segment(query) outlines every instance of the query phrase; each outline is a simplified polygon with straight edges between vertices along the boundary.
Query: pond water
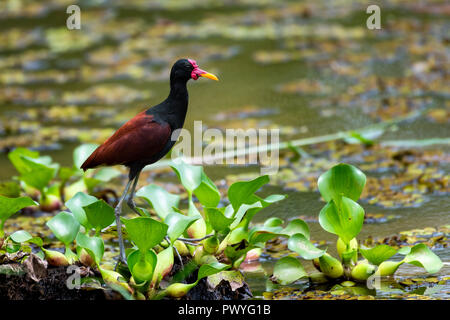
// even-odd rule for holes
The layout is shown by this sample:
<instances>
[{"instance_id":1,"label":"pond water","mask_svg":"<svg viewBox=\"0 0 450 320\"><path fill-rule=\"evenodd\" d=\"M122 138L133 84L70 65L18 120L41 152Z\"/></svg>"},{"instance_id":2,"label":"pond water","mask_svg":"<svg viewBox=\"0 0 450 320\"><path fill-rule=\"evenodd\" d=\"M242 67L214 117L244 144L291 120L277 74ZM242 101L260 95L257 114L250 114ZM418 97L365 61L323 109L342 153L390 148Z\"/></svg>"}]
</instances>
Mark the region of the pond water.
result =
<instances>
[{"instance_id":1,"label":"pond water","mask_svg":"<svg viewBox=\"0 0 450 320\"><path fill-rule=\"evenodd\" d=\"M390 206L364 200L362 204L367 212L395 216L386 222L366 224L358 238L385 237L407 230L450 225L450 201L448 184L449 154L449 90L448 11L439 11L441 1L434 1L426 8L403 1L384 1L382 7L383 29L372 31L366 28L365 6L359 0L343 3L324 1L223 1L127 1L125 5L117 1L78 1L82 11L82 29L69 31L65 28L66 8L70 1L50 0L36 2L7 0L0 4L0 148L0 180L10 179L15 172L5 153L15 146L36 148L63 165L72 165L72 150L82 142L100 143L125 121L140 111L163 100L168 92L168 70L178 57L196 58L200 67L218 75L221 81L217 83L203 79L189 84L190 103L185 127L192 131L194 121L202 121L204 126L224 128L280 128L282 141L318 136L360 128L420 111L420 115L399 123L378 137L379 141L405 140L448 139L442 143L424 148L414 144L407 149L420 154L424 150L431 156L421 160L426 168L436 169L445 184L439 191L421 194L421 202L405 206ZM258 223L270 216L277 216L285 220L299 216L316 217L324 204L316 189L286 188L273 183L260 193L286 193L290 196L281 203L262 211L257 218ZM215 182L228 176L258 172L256 167L209 166L205 170ZM261 272L246 273L256 297L266 290L266 282ZM324 232L316 222L309 222L313 240L333 241L335 237ZM423 276L421 269L403 265L398 276ZM340 157L319 149L304 147L307 151L336 162ZM381 164L369 171L368 176L376 177L390 171ZM450 285L446 285L431 296L449 299ZM436 252L446 263L450 261L449 248L438 248ZM262 262L263 269L270 275L274 260L268 258ZM368 165L369 159L348 157L349 162ZM450 276L448 263L437 276ZM377 290L377 297L390 296Z\"/></svg>"}]
</instances>

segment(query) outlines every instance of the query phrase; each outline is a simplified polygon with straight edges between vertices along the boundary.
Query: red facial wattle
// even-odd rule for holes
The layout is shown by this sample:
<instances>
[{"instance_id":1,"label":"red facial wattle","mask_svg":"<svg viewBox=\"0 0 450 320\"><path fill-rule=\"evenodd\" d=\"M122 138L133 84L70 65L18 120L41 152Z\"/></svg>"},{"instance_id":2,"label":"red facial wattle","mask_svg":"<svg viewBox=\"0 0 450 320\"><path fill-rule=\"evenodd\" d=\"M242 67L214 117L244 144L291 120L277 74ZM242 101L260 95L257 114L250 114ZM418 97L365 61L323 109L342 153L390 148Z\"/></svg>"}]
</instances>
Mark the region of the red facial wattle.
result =
<instances>
[{"instance_id":1,"label":"red facial wattle","mask_svg":"<svg viewBox=\"0 0 450 320\"><path fill-rule=\"evenodd\" d=\"M195 80L197 80L199 76L201 77L205 77L210 79L218 81L218 78L214 75L206 71L199 68L195 60L189 59L188 60L192 65L194 69L192 70L191 74L191 78Z\"/></svg>"}]
</instances>

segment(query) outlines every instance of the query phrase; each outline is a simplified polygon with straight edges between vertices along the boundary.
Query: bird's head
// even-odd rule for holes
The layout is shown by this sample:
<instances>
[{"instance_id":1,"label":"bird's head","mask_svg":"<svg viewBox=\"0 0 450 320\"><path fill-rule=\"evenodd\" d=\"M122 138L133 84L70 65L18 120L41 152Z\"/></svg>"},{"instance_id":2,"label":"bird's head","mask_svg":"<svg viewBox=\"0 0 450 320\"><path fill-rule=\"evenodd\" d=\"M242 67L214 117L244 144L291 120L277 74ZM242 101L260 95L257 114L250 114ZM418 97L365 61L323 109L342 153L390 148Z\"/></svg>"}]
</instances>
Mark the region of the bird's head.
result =
<instances>
[{"instance_id":1,"label":"bird's head","mask_svg":"<svg viewBox=\"0 0 450 320\"><path fill-rule=\"evenodd\" d=\"M217 76L199 68L195 60L189 59L180 59L173 65L171 73L171 77L178 78L182 78L187 80L192 79L197 80L199 77L203 77L218 81Z\"/></svg>"}]
</instances>

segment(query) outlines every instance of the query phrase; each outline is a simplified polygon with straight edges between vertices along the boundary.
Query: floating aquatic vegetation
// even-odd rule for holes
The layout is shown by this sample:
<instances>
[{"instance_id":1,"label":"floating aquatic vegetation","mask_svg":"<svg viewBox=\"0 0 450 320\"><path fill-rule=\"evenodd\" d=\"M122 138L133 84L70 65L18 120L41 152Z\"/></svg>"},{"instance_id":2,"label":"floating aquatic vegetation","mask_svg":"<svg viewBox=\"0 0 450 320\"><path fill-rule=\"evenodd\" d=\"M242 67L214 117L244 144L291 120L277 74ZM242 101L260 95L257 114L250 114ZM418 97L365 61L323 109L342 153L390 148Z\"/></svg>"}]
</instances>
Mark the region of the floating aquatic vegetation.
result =
<instances>
[{"instance_id":1,"label":"floating aquatic vegetation","mask_svg":"<svg viewBox=\"0 0 450 320\"><path fill-rule=\"evenodd\" d=\"M85 33L78 32L74 32L64 27L61 28L49 29L46 32L46 41L51 51L56 52L61 52L78 50L82 50L87 48L95 43L95 39L92 38L92 32L90 37ZM100 35L94 32L94 37L98 37Z\"/></svg>"},{"instance_id":2,"label":"floating aquatic vegetation","mask_svg":"<svg viewBox=\"0 0 450 320\"><path fill-rule=\"evenodd\" d=\"M428 282L428 285L425 278L425 281L419 282L415 282L411 281L412 286L405 286L401 289L399 289L399 284L403 284L402 281L393 286L396 290L387 288L388 284L385 285L384 289L394 291L391 293L386 293L382 290L374 292L364 287L344 287L341 285L336 285L333 291L312 290L304 291L292 288L285 288L273 291L274 292L263 292L264 299L271 300L376 300L398 299L413 300L426 300L445 299L441 297L432 296L443 289L443 285L436 284L432 282ZM448 284L448 279L440 281Z\"/></svg>"},{"instance_id":3,"label":"floating aquatic vegetation","mask_svg":"<svg viewBox=\"0 0 450 320\"><path fill-rule=\"evenodd\" d=\"M16 28L12 28L1 33L0 36L0 50L8 50L23 49L33 45L39 44L41 42L42 34L40 31L30 32L26 32L20 29Z\"/></svg>"},{"instance_id":4,"label":"floating aquatic vegetation","mask_svg":"<svg viewBox=\"0 0 450 320\"><path fill-rule=\"evenodd\" d=\"M275 51L258 51L254 53L253 58L255 61L261 64L268 64L289 62L294 61L298 61L309 58L316 57L317 52L311 49L310 50L294 51L281 51L283 50Z\"/></svg>"},{"instance_id":5,"label":"floating aquatic vegetation","mask_svg":"<svg viewBox=\"0 0 450 320\"><path fill-rule=\"evenodd\" d=\"M19 87L2 87L0 90L0 104L13 104L32 105L36 105L50 103L57 103L57 98L56 94L54 90L48 89L32 90Z\"/></svg>"},{"instance_id":6,"label":"floating aquatic vegetation","mask_svg":"<svg viewBox=\"0 0 450 320\"><path fill-rule=\"evenodd\" d=\"M427 117L431 120L429 121L445 124L443 123L448 123L450 120L450 112L447 110L449 109L433 109L427 112Z\"/></svg>"},{"instance_id":7,"label":"floating aquatic vegetation","mask_svg":"<svg viewBox=\"0 0 450 320\"><path fill-rule=\"evenodd\" d=\"M112 109L98 107L69 105L61 106L55 105L48 108L28 108L24 110L13 110L5 113L6 117L0 117L0 126L4 127L3 131L8 134L13 134L32 131L37 131L43 123L50 122L76 123L83 122L103 117L110 117L116 114Z\"/></svg>"},{"instance_id":8,"label":"floating aquatic vegetation","mask_svg":"<svg viewBox=\"0 0 450 320\"><path fill-rule=\"evenodd\" d=\"M61 98L64 103L77 105L82 104L108 104L129 103L144 100L149 98L150 94L149 90L141 91L121 85L97 85L81 91L64 92Z\"/></svg>"},{"instance_id":9,"label":"floating aquatic vegetation","mask_svg":"<svg viewBox=\"0 0 450 320\"><path fill-rule=\"evenodd\" d=\"M400 232L398 234L387 237L377 238L369 237L363 241L366 245L381 244L387 244L399 248L401 247L414 245L419 243L423 243L432 248L448 248L450 244L450 225L445 225L436 228L432 227L428 227L423 229L416 229Z\"/></svg>"},{"instance_id":10,"label":"floating aquatic vegetation","mask_svg":"<svg viewBox=\"0 0 450 320\"><path fill-rule=\"evenodd\" d=\"M100 143L109 137L115 130L111 128L98 128L94 129L80 128L68 128L70 127L63 128L59 126L50 126L48 127L42 127L38 130L36 132L23 134L16 136L11 136L3 137L0 141L0 151L5 152L17 147L24 147L42 150L49 150L60 149L63 142L85 142L94 143L92 142Z\"/></svg>"},{"instance_id":11,"label":"floating aquatic vegetation","mask_svg":"<svg viewBox=\"0 0 450 320\"><path fill-rule=\"evenodd\" d=\"M293 93L304 94L323 95L327 95L331 93L333 88L319 81L313 80L304 79L292 82L283 85L278 88L279 91L283 93Z\"/></svg>"},{"instance_id":12,"label":"floating aquatic vegetation","mask_svg":"<svg viewBox=\"0 0 450 320\"><path fill-rule=\"evenodd\" d=\"M314 191L316 187L315 180L323 169L329 168L333 163L344 161L357 164L368 173L367 185L362 195L362 200L368 203L390 208L394 207L417 206L426 201L428 195L445 194L449 192L449 183L445 168L449 160L447 154L441 150L431 149L420 150L391 147L382 147L378 145L367 147L362 144L350 144L340 141L335 141L326 143L309 146L306 150L314 157L301 158L285 167L281 167L277 174L271 176L271 182L276 185L282 185L287 188L302 191Z\"/></svg>"},{"instance_id":13,"label":"floating aquatic vegetation","mask_svg":"<svg viewBox=\"0 0 450 320\"><path fill-rule=\"evenodd\" d=\"M273 292L264 292L263 297L268 300L375 300L375 297L371 295L357 295L347 294L348 290L335 291L331 292L319 290L314 290L305 292L291 288L282 288L284 289L276 290Z\"/></svg>"}]
</instances>

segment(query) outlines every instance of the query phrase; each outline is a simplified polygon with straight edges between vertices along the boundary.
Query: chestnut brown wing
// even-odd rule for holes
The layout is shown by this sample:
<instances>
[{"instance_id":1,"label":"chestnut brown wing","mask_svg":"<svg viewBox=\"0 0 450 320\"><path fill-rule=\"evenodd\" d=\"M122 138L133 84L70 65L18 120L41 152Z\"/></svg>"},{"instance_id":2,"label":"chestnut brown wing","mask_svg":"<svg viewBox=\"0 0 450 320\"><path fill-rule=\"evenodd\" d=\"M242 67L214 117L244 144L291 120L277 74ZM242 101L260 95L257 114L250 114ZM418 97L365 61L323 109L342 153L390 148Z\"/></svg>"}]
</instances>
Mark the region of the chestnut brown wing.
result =
<instances>
[{"instance_id":1,"label":"chestnut brown wing","mask_svg":"<svg viewBox=\"0 0 450 320\"><path fill-rule=\"evenodd\" d=\"M157 122L152 115L148 115L143 111L127 122L121 127L109 138L93 152L81 167L84 170L104 165L108 166L122 164L129 164L135 161L143 161L151 158L162 150L170 138L171 130L169 124L162 122Z\"/></svg>"}]
</instances>

